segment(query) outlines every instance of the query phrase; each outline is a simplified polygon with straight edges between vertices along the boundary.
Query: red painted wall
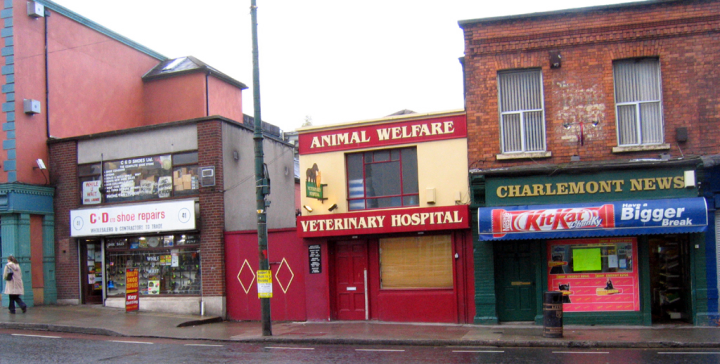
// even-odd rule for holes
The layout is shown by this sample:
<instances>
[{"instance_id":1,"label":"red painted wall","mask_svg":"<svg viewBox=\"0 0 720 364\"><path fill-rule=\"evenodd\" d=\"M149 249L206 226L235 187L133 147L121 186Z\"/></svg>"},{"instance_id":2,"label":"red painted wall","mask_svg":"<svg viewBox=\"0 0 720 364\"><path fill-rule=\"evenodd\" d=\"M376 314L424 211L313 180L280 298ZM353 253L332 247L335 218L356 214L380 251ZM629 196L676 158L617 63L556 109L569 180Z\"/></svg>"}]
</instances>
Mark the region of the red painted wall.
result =
<instances>
[{"instance_id":1,"label":"red painted wall","mask_svg":"<svg viewBox=\"0 0 720 364\"><path fill-rule=\"evenodd\" d=\"M145 83L145 95L144 100L145 104L144 119L147 125L195 118L207 116L206 102L205 75L201 73L191 73L193 74L182 75L150 81Z\"/></svg>"},{"instance_id":2,"label":"red painted wall","mask_svg":"<svg viewBox=\"0 0 720 364\"><path fill-rule=\"evenodd\" d=\"M17 178L19 182L45 184L45 177L37 170L32 169L37 158L43 158L47 163L46 128L46 116L50 114L50 136L65 137L88 134L142 125L142 75L156 65L159 61L57 13L47 18L34 19L27 16L25 0L13 0L13 44L14 48L16 141ZM44 47L45 19L48 23L49 57L49 109L46 101ZM34 99L41 102L41 114L31 115L23 114L23 99ZM0 173L0 182L7 182L7 173ZM2 154L3 160L8 154L3 149Z\"/></svg>"},{"instance_id":3,"label":"red painted wall","mask_svg":"<svg viewBox=\"0 0 720 364\"><path fill-rule=\"evenodd\" d=\"M242 90L223 81L211 76L208 79L209 107L209 115L220 115L233 120L240 122L243 120L242 106Z\"/></svg>"},{"instance_id":4,"label":"red painted wall","mask_svg":"<svg viewBox=\"0 0 720 364\"><path fill-rule=\"evenodd\" d=\"M271 301L271 318L275 321L303 321L307 320L306 311L306 285L305 278L309 268L309 260L307 248L297 236L294 228L268 231L268 258L271 264L270 268L273 275L273 297ZM252 273L257 271L259 267L258 248L258 240L256 231L225 232L225 255L227 294L227 318L231 320L261 320L260 303L257 294L257 286ZM282 262L285 258L285 264L273 264ZM283 293L283 285L287 291Z\"/></svg>"}]
</instances>

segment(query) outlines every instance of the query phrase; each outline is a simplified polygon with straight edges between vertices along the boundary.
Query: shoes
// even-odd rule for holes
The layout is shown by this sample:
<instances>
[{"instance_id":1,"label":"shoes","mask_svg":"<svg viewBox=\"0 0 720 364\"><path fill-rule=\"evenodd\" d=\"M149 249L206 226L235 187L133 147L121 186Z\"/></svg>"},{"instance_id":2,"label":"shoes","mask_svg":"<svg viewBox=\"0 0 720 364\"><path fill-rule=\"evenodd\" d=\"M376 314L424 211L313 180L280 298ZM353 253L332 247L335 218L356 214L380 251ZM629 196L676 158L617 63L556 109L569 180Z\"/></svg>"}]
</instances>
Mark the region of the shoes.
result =
<instances>
[{"instance_id":1,"label":"shoes","mask_svg":"<svg viewBox=\"0 0 720 364\"><path fill-rule=\"evenodd\" d=\"M27 307L22 307L22 313L26 313L27 309Z\"/></svg>"},{"instance_id":2,"label":"shoes","mask_svg":"<svg viewBox=\"0 0 720 364\"><path fill-rule=\"evenodd\" d=\"M9 311L10 314L15 314L15 311Z\"/></svg>"}]
</instances>

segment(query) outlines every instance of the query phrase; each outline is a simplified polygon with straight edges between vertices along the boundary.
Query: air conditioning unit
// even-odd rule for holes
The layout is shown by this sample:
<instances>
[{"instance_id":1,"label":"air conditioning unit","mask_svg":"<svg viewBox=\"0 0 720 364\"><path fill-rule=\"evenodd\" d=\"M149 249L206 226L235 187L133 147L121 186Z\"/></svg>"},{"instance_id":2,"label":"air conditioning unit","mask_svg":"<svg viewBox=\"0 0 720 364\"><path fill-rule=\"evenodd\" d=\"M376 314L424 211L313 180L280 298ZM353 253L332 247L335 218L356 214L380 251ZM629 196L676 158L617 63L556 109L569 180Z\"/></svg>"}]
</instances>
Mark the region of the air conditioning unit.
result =
<instances>
[{"instance_id":1,"label":"air conditioning unit","mask_svg":"<svg viewBox=\"0 0 720 364\"><path fill-rule=\"evenodd\" d=\"M200 179L200 183L201 187L211 187L216 185L215 176L215 166L209 166L207 167L200 167L199 169Z\"/></svg>"}]
</instances>

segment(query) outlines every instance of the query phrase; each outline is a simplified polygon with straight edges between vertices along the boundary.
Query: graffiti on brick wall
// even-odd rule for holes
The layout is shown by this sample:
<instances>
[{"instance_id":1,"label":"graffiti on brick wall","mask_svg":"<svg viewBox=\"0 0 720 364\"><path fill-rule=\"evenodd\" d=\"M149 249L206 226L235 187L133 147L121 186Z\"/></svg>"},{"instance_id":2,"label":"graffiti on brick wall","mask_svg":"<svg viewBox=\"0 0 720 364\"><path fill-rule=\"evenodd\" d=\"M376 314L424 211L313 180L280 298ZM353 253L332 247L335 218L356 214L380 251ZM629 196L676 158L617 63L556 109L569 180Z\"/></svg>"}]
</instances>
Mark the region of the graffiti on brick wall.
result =
<instances>
[{"instance_id":1,"label":"graffiti on brick wall","mask_svg":"<svg viewBox=\"0 0 720 364\"><path fill-rule=\"evenodd\" d=\"M584 138L587 140L597 140L602 136L603 124L605 121L605 112L606 106L604 102L605 96L599 85L595 85L589 88L581 88L574 84L565 82L556 82L554 92L554 99L559 101L558 110L555 116L555 120L559 121L557 127L562 129L565 135L561 139L574 142L578 142L578 131L580 123L584 123L586 127L584 129ZM588 127L594 122L598 122L596 127ZM568 129L562 127L564 123L570 125Z\"/></svg>"}]
</instances>

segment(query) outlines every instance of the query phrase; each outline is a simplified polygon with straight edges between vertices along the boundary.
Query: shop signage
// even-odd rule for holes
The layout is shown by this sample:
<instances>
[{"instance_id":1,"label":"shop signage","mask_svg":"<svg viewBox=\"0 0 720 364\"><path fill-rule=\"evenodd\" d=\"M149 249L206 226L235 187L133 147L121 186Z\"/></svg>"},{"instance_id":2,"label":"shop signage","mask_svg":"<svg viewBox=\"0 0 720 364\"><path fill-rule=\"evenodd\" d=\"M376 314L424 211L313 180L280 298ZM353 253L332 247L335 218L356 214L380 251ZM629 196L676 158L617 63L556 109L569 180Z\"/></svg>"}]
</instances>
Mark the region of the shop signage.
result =
<instances>
[{"instance_id":1,"label":"shop signage","mask_svg":"<svg viewBox=\"0 0 720 364\"><path fill-rule=\"evenodd\" d=\"M478 215L480 240L543 239L600 236L612 236L636 234L652 234L690 232L703 232L707 226L707 206L704 198L646 200L557 205L511 206L499 208L479 208Z\"/></svg>"},{"instance_id":2,"label":"shop signage","mask_svg":"<svg viewBox=\"0 0 720 364\"><path fill-rule=\"evenodd\" d=\"M654 169L652 170L642 170L606 172L588 175L535 176L518 178L488 178L486 184L486 192L487 205L492 206L548 203L555 203L559 200L569 203L574 202L586 202L590 200L607 201L630 199L643 199L697 197L697 190L693 188L685 188L684 171L679 169Z\"/></svg>"},{"instance_id":3,"label":"shop signage","mask_svg":"<svg viewBox=\"0 0 720 364\"><path fill-rule=\"evenodd\" d=\"M373 125L353 128L337 129L308 133L299 135L299 151L300 155L307 154L376 147L459 138L467 137L465 115L455 115L451 116Z\"/></svg>"},{"instance_id":4,"label":"shop signage","mask_svg":"<svg viewBox=\"0 0 720 364\"><path fill-rule=\"evenodd\" d=\"M272 274L271 270L258 270L257 273L258 298L272 298Z\"/></svg>"},{"instance_id":5,"label":"shop signage","mask_svg":"<svg viewBox=\"0 0 720 364\"><path fill-rule=\"evenodd\" d=\"M138 269L130 268L126 268L126 300L125 304L126 308L126 312L135 311L139 310L139 274Z\"/></svg>"},{"instance_id":6,"label":"shop signage","mask_svg":"<svg viewBox=\"0 0 720 364\"><path fill-rule=\"evenodd\" d=\"M319 274L322 272L321 265L321 245L310 245L308 249L309 251L309 268L310 274Z\"/></svg>"},{"instance_id":7,"label":"shop signage","mask_svg":"<svg viewBox=\"0 0 720 364\"><path fill-rule=\"evenodd\" d=\"M321 184L321 173L316 163L314 165L306 170L306 197L310 198L314 198L320 200L327 200L324 198L323 189L328 184Z\"/></svg>"},{"instance_id":8,"label":"shop signage","mask_svg":"<svg viewBox=\"0 0 720 364\"><path fill-rule=\"evenodd\" d=\"M83 190L82 194L83 198L83 205L98 204L102 202L102 196L100 192L101 181L97 180L95 181L89 181L83 182L82 188Z\"/></svg>"},{"instance_id":9,"label":"shop signage","mask_svg":"<svg viewBox=\"0 0 720 364\"><path fill-rule=\"evenodd\" d=\"M622 238L605 238L562 240L548 241L547 247L548 290L563 292L563 311L568 312L634 311L640 311L638 262L636 238L626 237Z\"/></svg>"},{"instance_id":10,"label":"shop signage","mask_svg":"<svg viewBox=\"0 0 720 364\"><path fill-rule=\"evenodd\" d=\"M75 237L82 236L92 236L130 234L167 231L190 230L195 230L195 202L191 200L182 200L157 203L152 204L128 205L88 209L71 210L71 236Z\"/></svg>"},{"instance_id":11,"label":"shop signage","mask_svg":"<svg viewBox=\"0 0 720 364\"><path fill-rule=\"evenodd\" d=\"M367 234L393 233L440 230L464 229L469 228L468 206L464 205L425 208L408 208L388 210L372 210L360 212L311 216L298 216L298 233L300 237L312 237L335 236Z\"/></svg>"}]
</instances>

